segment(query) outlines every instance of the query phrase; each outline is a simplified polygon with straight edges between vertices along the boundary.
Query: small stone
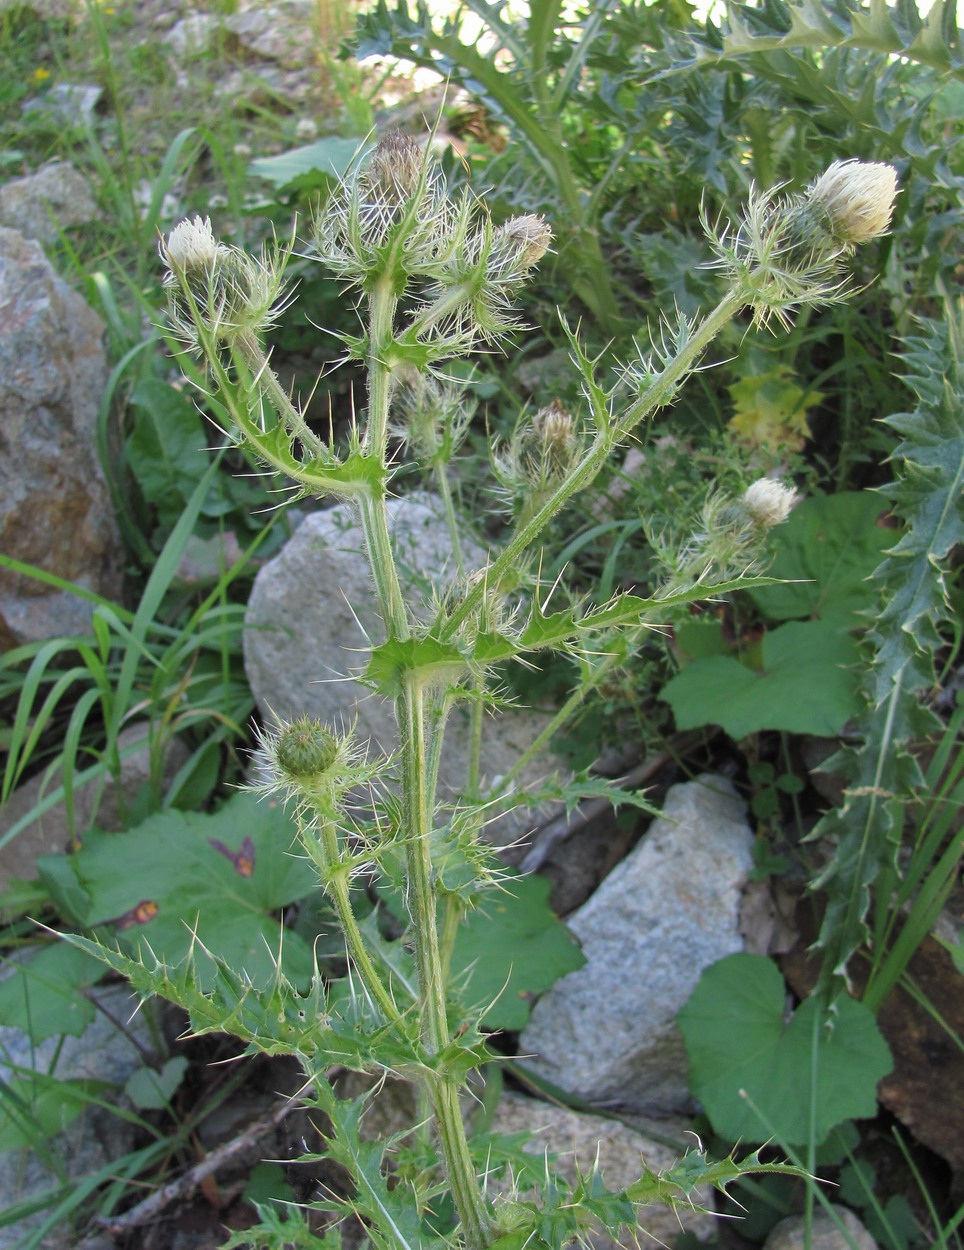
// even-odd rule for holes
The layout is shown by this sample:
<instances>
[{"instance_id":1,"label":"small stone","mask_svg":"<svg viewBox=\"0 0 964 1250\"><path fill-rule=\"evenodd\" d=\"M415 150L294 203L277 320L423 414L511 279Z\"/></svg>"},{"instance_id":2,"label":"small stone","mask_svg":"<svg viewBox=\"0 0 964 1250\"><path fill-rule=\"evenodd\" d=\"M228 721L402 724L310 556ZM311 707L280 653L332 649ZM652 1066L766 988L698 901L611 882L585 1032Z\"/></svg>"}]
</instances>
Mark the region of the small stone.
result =
<instances>
[{"instance_id":1,"label":"small stone","mask_svg":"<svg viewBox=\"0 0 964 1250\"><path fill-rule=\"evenodd\" d=\"M58 83L44 94L26 101L23 106L23 114L39 116L53 124L74 128L89 127L93 125L97 106L103 94L103 88L94 84Z\"/></svg>"},{"instance_id":2,"label":"small stone","mask_svg":"<svg viewBox=\"0 0 964 1250\"><path fill-rule=\"evenodd\" d=\"M314 56L312 18L312 7L303 0L291 0L284 7L272 5L256 7L229 15L225 20L225 27L234 34L243 49L265 59L275 62L285 68L301 68L313 62Z\"/></svg>"},{"instance_id":3,"label":"small stone","mask_svg":"<svg viewBox=\"0 0 964 1250\"><path fill-rule=\"evenodd\" d=\"M198 13L187 16L176 22L164 36L164 42L175 56L181 59L186 59L204 54L212 47L219 27L217 15L205 13Z\"/></svg>"},{"instance_id":4,"label":"small stone","mask_svg":"<svg viewBox=\"0 0 964 1250\"><path fill-rule=\"evenodd\" d=\"M726 779L707 776L669 789L663 811L633 852L611 872L588 902L566 921L582 947L587 964L559 980L536 1004L519 1044L527 1069L587 1102L657 1116L689 1112L688 1065L676 1018L706 967L743 948L738 927L740 892L752 867L753 835L745 820L745 808Z\"/></svg>"},{"instance_id":5,"label":"small stone","mask_svg":"<svg viewBox=\"0 0 964 1250\"><path fill-rule=\"evenodd\" d=\"M802 1214L787 1217L774 1227L764 1244L763 1250L877 1250L877 1244L854 1213L845 1208L834 1207L832 1216L823 1210L816 1211L812 1219L810 1240L806 1235L806 1219Z\"/></svg>"},{"instance_id":6,"label":"small stone","mask_svg":"<svg viewBox=\"0 0 964 1250\"><path fill-rule=\"evenodd\" d=\"M36 173L13 180L0 187L0 225L17 230L26 237L48 244L56 242L62 230L92 222L101 216L84 177L69 162L53 161L40 168Z\"/></svg>"}]
</instances>

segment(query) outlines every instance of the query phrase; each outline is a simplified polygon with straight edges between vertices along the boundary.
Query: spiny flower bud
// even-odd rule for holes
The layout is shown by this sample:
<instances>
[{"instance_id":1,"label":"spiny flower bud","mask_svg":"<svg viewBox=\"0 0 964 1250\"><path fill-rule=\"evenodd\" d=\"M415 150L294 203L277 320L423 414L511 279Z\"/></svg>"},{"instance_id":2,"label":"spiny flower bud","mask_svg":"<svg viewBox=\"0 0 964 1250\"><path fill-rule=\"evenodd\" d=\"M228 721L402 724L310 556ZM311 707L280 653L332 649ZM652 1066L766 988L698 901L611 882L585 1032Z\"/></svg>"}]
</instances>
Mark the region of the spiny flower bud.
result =
<instances>
[{"instance_id":1,"label":"spiny flower bud","mask_svg":"<svg viewBox=\"0 0 964 1250\"><path fill-rule=\"evenodd\" d=\"M299 810L319 810L330 816L341 810L348 791L369 780L373 770L362 759L350 733L339 734L315 719L303 716L288 724L276 717L275 727L262 727L257 732L258 748L255 754L255 779L247 788L258 794L281 794L285 800L294 800Z\"/></svg>"},{"instance_id":2,"label":"spiny flower bud","mask_svg":"<svg viewBox=\"0 0 964 1250\"><path fill-rule=\"evenodd\" d=\"M318 721L305 716L282 729L276 742L275 755L280 770L300 782L328 772L336 760L338 752L338 739L333 732Z\"/></svg>"},{"instance_id":3,"label":"spiny flower bud","mask_svg":"<svg viewBox=\"0 0 964 1250\"><path fill-rule=\"evenodd\" d=\"M742 501L751 518L757 525L768 529L785 521L800 498L793 489L786 487L781 481L763 477L750 485L744 494Z\"/></svg>"},{"instance_id":4,"label":"spiny flower bud","mask_svg":"<svg viewBox=\"0 0 964 1250\"><path fill-rule=\"evenodd\" d=\"M848 245L861 244L884 234L890 225L897 189L897 172L892 166L882 163L867 163L853 159L845 161L836 161L809 188L810 203L821 216L829 232L840 242Z\"/></svg>"}]
</instances>

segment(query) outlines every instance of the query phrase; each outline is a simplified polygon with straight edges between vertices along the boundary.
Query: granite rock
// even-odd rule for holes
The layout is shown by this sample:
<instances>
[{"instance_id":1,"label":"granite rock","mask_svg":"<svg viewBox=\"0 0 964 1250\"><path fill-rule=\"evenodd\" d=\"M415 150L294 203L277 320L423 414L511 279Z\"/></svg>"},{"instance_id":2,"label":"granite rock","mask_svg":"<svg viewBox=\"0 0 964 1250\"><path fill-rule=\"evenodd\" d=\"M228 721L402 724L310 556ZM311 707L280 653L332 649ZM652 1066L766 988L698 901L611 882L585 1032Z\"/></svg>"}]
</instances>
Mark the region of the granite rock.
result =
<instances>
[{"instance_id":1,"label":"granite rock","mask_svg":"<svg viewBox=\"0 0 964 1250\"><path fill-rule=\"evenodd\" d=\"M726 780L708 775L669 790L662 814L631 853L609 874L586 904L566 920L580 942L587 962L582 968L560 979L537 1003L519 1044L527 1067L537 1075L590 1103L658 1116L690 1111L685 1050L675 1020L705 968L742 947L739 929L739 894L752 866L753 835L746 822L744 806Z\"/></svg>"},{"instance_id":2,"label":"granite rock","mask_svg":"<svg viewBox=\"0 0 964 1250\"><path fill-rule=\"evenodd\" d=\"M106 484L95 451L96 419L108 377L99 316L54 271L37 242L0 227L0 548L7 556L34 565L109 598L120 597L122 554ZM87 600L6 569L0 571L0 647L89 630L91 608Z\"/></svg>"},{"instance_id":3,"label":"granite rock","mask_svg":"<svg viewBox=\"0 0 964 1250\"><path fill-rule=\"evenodd\" d=\"M48 163L31 175L11 180L0 187L0 226L16 230L26 237L48 244L56 242L62 230L93 222L100 214L85 178L68 162L57 160Z\"/></svg>"}]
</instances>

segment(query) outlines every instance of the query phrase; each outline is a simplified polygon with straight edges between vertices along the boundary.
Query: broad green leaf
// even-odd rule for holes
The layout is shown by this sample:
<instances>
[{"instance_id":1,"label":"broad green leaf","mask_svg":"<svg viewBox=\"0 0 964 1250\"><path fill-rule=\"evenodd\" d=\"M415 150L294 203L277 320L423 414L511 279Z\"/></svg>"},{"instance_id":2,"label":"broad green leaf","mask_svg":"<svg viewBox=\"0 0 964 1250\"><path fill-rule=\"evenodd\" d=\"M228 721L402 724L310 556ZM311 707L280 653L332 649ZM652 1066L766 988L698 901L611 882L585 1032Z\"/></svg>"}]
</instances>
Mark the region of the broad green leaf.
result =
<instances>
[{"instance_id":1,"label":"broad green leaf","mask_svg":"<svg viewBox=\"0 0 964 1250\"><path fill-rule=\"evenodd\" d=\"M157 957L175 965L188 950L195 928L200 942L258 984L269 983L282 946L282 933L278 913L282 907L320 888L314 871L294 846L295 828L280 804L240 793L213 814L168 811L153 816L125 834L90 833L82 849L69 857L47 857L39 862L42 877L53 868L52 878L62 887L67 865L77 885L72 894L78 924L91 927L113 922L123 947L135 951L146 942ZM283 966L291 981L302 984L310 977L313 962L309 944L295 932L283 933Z\"/></svg>"},{"instance_id":2,"label":"broad green leaf","mask_svg":"<svg viewBox=\"0 0 964 1250\"><path fill-rule=\"evenodd\" d=\"M856 677L850 669L857 661L857 645L853 638L833 622L790 622L765 635L762 646L763 672L756 672L731 656L713 655L690 663L664 687L659 697L671 704L679 730L717 723L735 740L761 730L777 730L834 737L860 708L856 693Z\"/></svg>"},{"instance_id":3,"label":"broad green leaf","mask_svg":"<svg viewBox=\"0 0 964 1250\"><path fill-rule=\"evenodd\" d=\"M549 882L539 876L509 878L503 891L492 893L461 927L456 940L452 963L453 977L458 984L464 976L464 998L477 1006L490 1006L481 1023L488 1029L521 1030L527 1022L534 997L550 987L558 978L582 966L585 961L574 937L548 907Z\"/></svg>"},{"instance_id":4,"label":"broad green leaf","mask_svg":"<svg viewBox=\"0 0 964 1250\"><path fill-rule=\"evenodd\" d=\"M728 1140L764 1141L773 1138L782 1145L819 1144L843 1119L868 1117L876 1114L876 1084L893 1068L890 1053L870 1010L847 996L840 1000L830 1028L817 998L811 997L787 1017L783 978L772 961L756 955L734 954L714 964L703 973L689 1001L678 1017L690 1062L692 1093L702 1104L716 1132Z\"/></svg>"},{"instance_id":5,"label":"broad green leaf","mask_svg":"<svg viewBox=\"0 0 964 1250\"><path fill-rule=\"evenodd\" d=\"M787 620L810 617L837 621L853 627L853 614L872 605L877 594L870 579L885 548L894 545L897 534L879 522L887 507L879 495L869 492L842 492L835 495L805 499L793 512L787 522L773 531L772 545L776 556L769 572L772 577L789 583L754 588L748 592L759 610L770 620Z\"/></svg>"},{"instance_id":6,"label":"broad green leaf","mask_svg":"<svg viewBox=\"0 0 964 1250\"><path fill-rule=\"evenodd\" d=\"M88 954L63 943L46 946L25 962L11 964L12 971L0 985L0 1024L18 1027L28 1034L35 1044L49 1037L67 1034L79 1037L95 1017L96 1009L82 990L96 983L104 973L102 965Z\"/></svg>"},{"instance_id":7,"label":"broad green leaf","mask_svg":"<svg viewBox=\"0 0 964 1250\"><path fill-rule=\"evenodd\" d=\"M159 1071L145 1066L132 1073L125 1084L124 1091L134 1106L141 1110L159 1110L168 1106L171 1098L181 1083L188 1066L188 1059L184 1056L174 1056L165 1063Z\"/></svg>"},{"instance_id":8,"label":"broad green leaf","mask_svg":"<svg viewBox=\"0 0 964 1250\"><path fill-rule=\"evenodd\" d=\"M134 428L126 444L126 452L131 470L148 502L156 508L162 525L170 528L182 513L187 499L208 468L209 456L205 449L209 442L195 406L183 393L156 379L143 379L132 393L130 402L135 412Z\"/></svg>"},{"instance_id":9,"label":"broad green leaf","mask_svg":"<svg viewBox=\"0 0 964 1250\"><path fill-rule=\"evenodd\" d=\"M346 174L363 140L353 138L327 137L305 146L299 147L272 157L261 158L250 162L249 171L251 175L268 180L276 186L296 190L325 187Z\"/></svg>"}]
</instances>

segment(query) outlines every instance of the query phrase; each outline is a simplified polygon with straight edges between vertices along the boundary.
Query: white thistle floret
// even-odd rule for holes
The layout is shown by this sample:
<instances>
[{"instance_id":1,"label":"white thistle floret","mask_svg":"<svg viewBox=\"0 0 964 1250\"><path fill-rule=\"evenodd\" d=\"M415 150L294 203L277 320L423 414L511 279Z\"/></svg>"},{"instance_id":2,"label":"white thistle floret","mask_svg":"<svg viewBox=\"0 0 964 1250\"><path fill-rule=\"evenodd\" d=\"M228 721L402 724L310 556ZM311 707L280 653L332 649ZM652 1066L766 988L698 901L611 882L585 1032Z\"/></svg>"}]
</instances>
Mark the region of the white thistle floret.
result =
<instances>
[{"instance_id":1,"label":"white thistle floret","mask_svg":"<svg viewBox=\"0 0 964 1250\"><path fill-rule=\"evenodd\" d=\"M177 269L184 273L211 268L217 258L220 246L214 236L210 218L197 215L191 220L185 219L172 229L166 241L162 241L160 248L161 256L171 270Z\"/></svg>"},{"instance_id":2,"label":"white thistle floret","mask_svg":"<svg viewBox=\"0 0 964 1250\"><path fill-rule=\"evenodd\" d=\"M743 503L755 522L764 528L770 528L785 521L800 498L793 489L786 486L779 480L763 478L749 485L743 497Z\"/></svg>"},{"instance_id":3,"label":"white thistle floret","mask_svg":"<svg viewBox=\"0 0 964 1250\"><path fill-rule=\"evenodd\" d=\"M825 219L827 227L836 239L847 244L861 244L884 234L889 229L897 190L897 172L890 164L872 163L851 159L833 163L809 188L809 199Z\"/></svg>"}]
</instances>

